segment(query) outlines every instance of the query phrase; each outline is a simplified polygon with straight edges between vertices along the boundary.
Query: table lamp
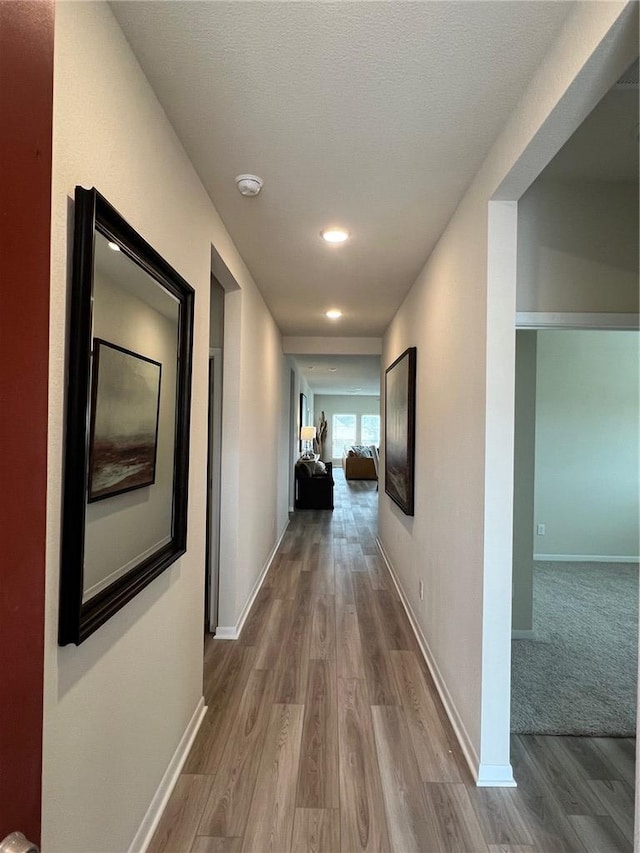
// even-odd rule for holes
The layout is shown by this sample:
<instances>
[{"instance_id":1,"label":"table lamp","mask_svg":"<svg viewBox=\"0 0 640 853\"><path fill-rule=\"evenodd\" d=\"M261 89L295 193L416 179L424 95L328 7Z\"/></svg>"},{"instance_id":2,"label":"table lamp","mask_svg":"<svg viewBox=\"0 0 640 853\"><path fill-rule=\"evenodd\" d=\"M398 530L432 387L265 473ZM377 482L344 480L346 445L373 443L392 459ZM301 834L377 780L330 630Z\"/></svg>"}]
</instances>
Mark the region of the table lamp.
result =
<instances>
[{"instance_id":1,"label":"table lamp","mask_svg":"<svg viewBox=\"0 0 640 853\"><path fill-rule=\"evenodd\" d=\"M312 443L316 436L316 426L302 426L300 432L300 438L303 443L303 456L313 456L313 447Z\"/></svg>"}]
</instances>

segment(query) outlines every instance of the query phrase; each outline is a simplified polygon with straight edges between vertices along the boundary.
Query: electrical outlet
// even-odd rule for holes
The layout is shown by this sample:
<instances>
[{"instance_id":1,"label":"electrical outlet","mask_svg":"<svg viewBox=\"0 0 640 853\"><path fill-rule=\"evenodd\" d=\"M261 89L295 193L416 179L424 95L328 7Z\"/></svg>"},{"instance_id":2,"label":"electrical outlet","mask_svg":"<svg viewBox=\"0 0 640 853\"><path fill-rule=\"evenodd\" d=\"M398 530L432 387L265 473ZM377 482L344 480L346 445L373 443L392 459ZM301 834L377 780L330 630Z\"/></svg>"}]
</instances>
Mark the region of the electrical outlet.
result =
<instances>
[{"instance_id":1,"label":"electrical outlet","mask_svg":"<svg viewBox=\"0 0 640 853\"><path fill-rule=\"evenodd\" d=\"M544 536L546 532L546 525L544 524L537 524L537 535L542 536Z\"/></svg>"},{"instance_id":2,"label":"electrical outlet","mask_svg":"<svg viewBox=\"0 0 640 853\"><path fill-rule=\"evenodd\" d=\"M420 580L419 583L419 595L421 602L424 598L424 585L422 580Z\"/></svg>"}]
</instances>

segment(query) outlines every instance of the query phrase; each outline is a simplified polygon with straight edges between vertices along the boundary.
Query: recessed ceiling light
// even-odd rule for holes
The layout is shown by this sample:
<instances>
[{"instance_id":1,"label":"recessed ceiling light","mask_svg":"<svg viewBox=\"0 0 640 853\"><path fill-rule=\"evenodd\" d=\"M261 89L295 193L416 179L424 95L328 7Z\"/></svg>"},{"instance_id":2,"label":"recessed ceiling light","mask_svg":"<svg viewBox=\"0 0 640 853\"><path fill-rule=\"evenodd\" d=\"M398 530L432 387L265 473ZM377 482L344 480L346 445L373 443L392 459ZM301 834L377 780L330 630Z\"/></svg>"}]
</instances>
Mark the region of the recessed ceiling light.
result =
<instances>
[{"instance_id":1,"label":"recessed ceiling light","mask_svg":"<svg viewBox=\"0 0 640 853\"><path fill-rule=\"evenodd\" d=\"M328 370L330 372L336 372L337 370L337 368L333 367L329 367Z\"/></svg>"},{"instance_id":2,"label":"recessed ceiling light","mask_svg":"<svg viewBox=\"0 0 640 853\"><path fill-rule=\"evenodd\" d=\"M326 312L326 316L331 319L336 319L342 316L342 312L340 310L336 309L331 309Z\"/></svg>"},{"instance_id":3,"label":"recessed ceiling light","mask_svg":"<svg viewBox=\"0 0 640 853\"><path fill-rule=\"evenodd\" d=\"M346 230L339 228L334 228L332 227L321 231L321 236L326 242L333 243L341 243L347 240L350 234Z\"/></svg>"},{"instance_id":4,"label":"recessed ceiling light","mask_svg":"<svg viewBox=\"0 0 640 853\"><path fill-rule=\"evenodd\" d=\"M108 241L108 247L113 251L119 252L120 251L120 247L117 243L110 241Z\"/></svg>"}]
</instances>

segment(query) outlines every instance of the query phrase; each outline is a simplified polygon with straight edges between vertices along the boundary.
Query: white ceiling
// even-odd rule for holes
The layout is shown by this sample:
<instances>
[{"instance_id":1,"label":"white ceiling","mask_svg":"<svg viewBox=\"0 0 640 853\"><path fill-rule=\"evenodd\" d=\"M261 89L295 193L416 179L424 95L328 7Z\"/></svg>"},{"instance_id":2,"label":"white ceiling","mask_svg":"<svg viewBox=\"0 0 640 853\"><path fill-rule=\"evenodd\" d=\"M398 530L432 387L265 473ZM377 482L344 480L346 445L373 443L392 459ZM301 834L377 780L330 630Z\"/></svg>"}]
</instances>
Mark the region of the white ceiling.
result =
<instances>
[{"instance_id":1,"label":"white ceiling","mask_svg":"<svg viewBox=\"0 0 640 853\"><path fill-rule=\"evenodd\" d=\"M466 188L574 5L567 2L475 2L228 2L112 2L111 6L148 78L284 335L381 336L436 242ZM264 178L264 189L257 198L243 198L236 192L234 176L252 172ZM347 245L329 247L318 238L321 228L340 223L353 233ZM345 315L337 324L325 320L324 310L339 306Z\"/></svg>"},{"instance_id":2,"label":"white ceiling","mask_svg":"<svg viewBox=\"0 0 640 853\"><path fill-rule=\"evenodd\" d=\"M302 374L315 394L346 394L358 396L365 395L380 396L381 361L379 356L340 356L318 355L298 355L294 357Z\"/></svg>"}]
</instances>

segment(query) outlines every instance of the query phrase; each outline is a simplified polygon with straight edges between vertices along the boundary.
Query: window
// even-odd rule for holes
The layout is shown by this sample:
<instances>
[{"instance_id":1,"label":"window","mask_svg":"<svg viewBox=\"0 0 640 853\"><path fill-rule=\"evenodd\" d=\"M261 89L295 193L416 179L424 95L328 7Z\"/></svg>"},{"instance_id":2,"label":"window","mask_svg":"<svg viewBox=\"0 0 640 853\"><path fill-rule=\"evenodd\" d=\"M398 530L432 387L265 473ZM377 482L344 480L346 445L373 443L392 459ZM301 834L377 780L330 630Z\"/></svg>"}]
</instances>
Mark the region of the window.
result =
<instances>
[{"instance_id":1,"label":"window","mask_svg":"<svg viewBox=\"0 0 640 853\"><path fill-rule=\"evenodd\" d=\"M356 443L356 433L357 419L355 414L334 414L332 420L332 458L337 459L342 457L345 446L349 446Z\"/></svg>"},{"instance_id":2,"label":"window","mask_svg":"<svg viewBox=\"0 0 640 853\"><path fill-rule=\"evenodd\" d=\"M362 414L346 413L344 414L334 414L332 418L331 433L331 448L332 458L337 460L342 458L345 448L354 445L379 445L380 439L380 414Z\"/></svg>"},{"instance_id":3,"label":"window","mask_svg":"<svg viewBox=\"0 0 640 853\"><path fill-rule=\"evenodd\" d=\"M380 416L376 414L377 415L361 415L361 439L360 443L364 445L374 445L378 446L380 441Z\"/></svg>"}]
</instances>

